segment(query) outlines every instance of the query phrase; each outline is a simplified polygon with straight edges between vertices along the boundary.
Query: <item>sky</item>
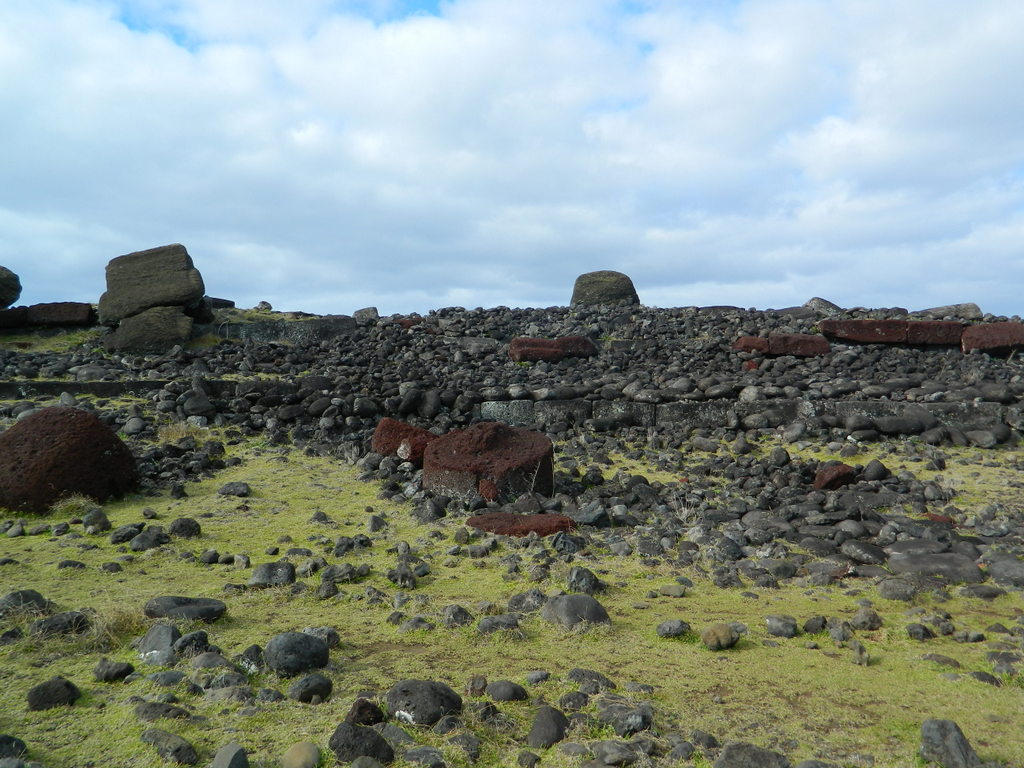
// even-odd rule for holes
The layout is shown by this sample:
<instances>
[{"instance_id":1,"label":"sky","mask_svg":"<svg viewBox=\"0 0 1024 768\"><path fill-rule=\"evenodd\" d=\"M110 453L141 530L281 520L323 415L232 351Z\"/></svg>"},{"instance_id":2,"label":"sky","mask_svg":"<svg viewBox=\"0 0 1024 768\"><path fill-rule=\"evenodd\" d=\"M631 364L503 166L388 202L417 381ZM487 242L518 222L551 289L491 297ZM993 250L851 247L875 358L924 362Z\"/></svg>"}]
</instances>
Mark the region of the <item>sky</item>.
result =
<instances>
[{"instance_id":1,"label":"sky","mask_svg":"<svg viewBox=\"0 0 1024 768\"><path fill-rule=\"evenodd\" d=\"M968 301L995 315L1024 315L1024 4L1018 0L206 0L0 0L0 262L22 278L22 303L99 300L109 259L130 252L180 241L204 277L207 293L248 308L265 299L276 309L345 314L373 305L384 315L450 307L542 307L567 305L578 274L606 268L627 273L646 306L728 305L765 309L798 305L817 295L844 306L923 308Z\"/></svg>"}]
</instances>

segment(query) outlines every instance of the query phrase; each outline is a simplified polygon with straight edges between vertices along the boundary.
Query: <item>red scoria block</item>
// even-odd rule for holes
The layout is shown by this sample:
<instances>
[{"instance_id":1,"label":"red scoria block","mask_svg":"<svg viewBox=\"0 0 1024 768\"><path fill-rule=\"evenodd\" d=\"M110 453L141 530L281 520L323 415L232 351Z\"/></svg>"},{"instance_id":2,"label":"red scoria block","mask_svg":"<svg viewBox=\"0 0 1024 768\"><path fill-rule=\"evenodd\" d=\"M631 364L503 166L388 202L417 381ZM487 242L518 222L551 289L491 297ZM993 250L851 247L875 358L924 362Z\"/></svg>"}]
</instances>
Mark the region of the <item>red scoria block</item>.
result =
<instances>
[{"instance_id":1,"label":"red scoria block","mask_svg":"<svg viewBox=\"0 0 1024 768\"><path fill-rule=\"evenodd\" d=\"M959 345L965 324L953 321L912 321L907 323L907 343L914 345Z\"/></svg>"},{"instance_id":2,"label":"red scoria block","mask_svg":"<svg viewBox=\"0 0 1024 768\"><path fill-rule=\"evenodd\" d=\"M789 355L801 357L810 357L828 354L830 350L829 342L823 336L810 334L793 334L773 333L768 336L769 354L774 355Z\"/></svg>"},{"instance_id":3,"label":"red scoria block","mask_svg":"<svg viewBox=\"0 0 1024 768\"><path fill-rule=\"evenodd\" d=\"M568 531L575 527L574 521L569 517L558 514L529 514L525 515L506 512L495 511L471 517L467 521L468 525L483 531L504 535L520 537L526 536L533 532L542 537L562 531Z\"/></svg>"},{"instance_id":4,"label":"red scoria block","mask_svg":"<svg viewBox=\"0 0 1024 768\"><path fill-rule=\"evenodd\" d=\"M825 319L818 324L825 335L835 338L864 343L905 343L907 339L907 332L908 321L902 320L857 319L849 320Z\"/></svg>"},{"instance_id":5,"label":"red scoria block","mask_svg":"<svg viewBox=\"0 0 1024 768\"><path fill-rule=\"evenodd\" d=\"M961 339L961 347L964 354L973 350L986 351L998 351L1014 349L1024 346L1024 324L1016 322L1000 322L968 326L963 332Z\"/></svg>"},{"instance_id":6,"label":"red scoria block","mask_svg":"<svg viewBox=\"0 0 1024 768\"><path fill-rule=\"evenodd\" d=\"M412 463L417 467L422 467L425 448L431 441L435 440L438 436L426 430L398 420L385 417L379 421L372 437L371 448L374 452L384 455L394 455Z\"/></svg>"}]
</instances>

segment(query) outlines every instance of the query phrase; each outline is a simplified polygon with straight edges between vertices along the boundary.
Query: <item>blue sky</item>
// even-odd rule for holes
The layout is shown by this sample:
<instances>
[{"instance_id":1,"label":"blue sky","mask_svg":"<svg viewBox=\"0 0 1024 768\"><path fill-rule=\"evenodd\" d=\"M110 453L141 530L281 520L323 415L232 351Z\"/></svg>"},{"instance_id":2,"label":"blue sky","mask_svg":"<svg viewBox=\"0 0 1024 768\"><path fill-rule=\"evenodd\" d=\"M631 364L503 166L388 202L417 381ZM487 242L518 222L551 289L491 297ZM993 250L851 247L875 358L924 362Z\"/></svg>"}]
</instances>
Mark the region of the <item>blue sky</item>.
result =
<instances>
[{"instance_id":1,"label":"blue sky","mask_svg":"<svg viewBox=\"0 0 1024 768\"><path fill-rule=\"evenodd\" d=\"M120 254L171 242L186 244L211 293L249 307L264 299L278 308L329 313L375 305L385 314L452 306L547 306L567 303L577 274L615 268L631 275L644 303L660 306L731 304L763 308L795 305L817 295L847 306L930 306L972 300L993 314L1020 315L1024 263L1024 93L1016 82L1024 67L1024 5L1014 0L905 0L738 0L734 2L635 0L409 0L4 0L0 5L0 131L0 263L22 276L24 302L99 299L105 263Z\"/></svg>"}]
</instances>

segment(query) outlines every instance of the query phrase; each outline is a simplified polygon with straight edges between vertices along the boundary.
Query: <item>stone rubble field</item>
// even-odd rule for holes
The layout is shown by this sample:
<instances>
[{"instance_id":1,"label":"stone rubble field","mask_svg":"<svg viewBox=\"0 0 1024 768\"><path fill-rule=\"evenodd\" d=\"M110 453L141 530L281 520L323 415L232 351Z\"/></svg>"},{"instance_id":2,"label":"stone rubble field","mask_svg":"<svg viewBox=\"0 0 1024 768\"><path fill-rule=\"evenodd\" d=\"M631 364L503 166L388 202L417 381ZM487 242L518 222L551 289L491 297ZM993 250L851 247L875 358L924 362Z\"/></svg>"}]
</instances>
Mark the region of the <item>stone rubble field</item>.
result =
<instances>
[{"instance_id":1,"label":"stone rubble field","mask_svg":"<svg viewBox=\"0 0 1024 768\"><path fill-rule=\"evenodd\" d=\"M0 728L0 766L315 765L520 766L1024 766L1024 712L1024 452L1019 448L1024 369L1014 350L1017 319L986 317L964 305L916 318L898 310L840 310L822 301L788 311L642 307L621 303L522 310L447 308L419 316L381 318L369 310L317 330L309 317L225 313L235 323L308 324L291 342L201 337L164 353L106 352L97 334L0 336ZM907 341L906 323L935 322L999 331L987 348ZM852 339L867 328L884 329L893 338Z\"/></svg>"}]
</instances>

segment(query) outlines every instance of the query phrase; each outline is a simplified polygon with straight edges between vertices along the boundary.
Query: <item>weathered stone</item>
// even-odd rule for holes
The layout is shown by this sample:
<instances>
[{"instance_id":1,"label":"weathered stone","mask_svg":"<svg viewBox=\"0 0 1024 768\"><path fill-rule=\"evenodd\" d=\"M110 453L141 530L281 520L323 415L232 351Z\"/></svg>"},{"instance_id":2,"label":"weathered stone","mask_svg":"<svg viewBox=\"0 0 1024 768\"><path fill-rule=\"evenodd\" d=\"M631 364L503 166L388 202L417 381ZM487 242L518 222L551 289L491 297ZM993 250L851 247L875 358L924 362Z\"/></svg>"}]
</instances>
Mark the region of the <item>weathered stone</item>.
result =
<instances>
[{"instance_id":1,"label":"weathered stone","mask_svg":"<svg viewBox=\"0 0 1024 768\"><path fill-rule=\"evenodd\" d=\"M911 321L907 323L907 343L913 345L940 345L959 346L964 328L964 324L960 322L933 320L931 321Z\"/></svg>"},{"instance_id":2,"label":"weathered stone","mask_svg":"<svg viewBox=\"0 0 1024 768\"><path fill-rule=\"evenodd\" d=\"M111 260L106 267L106 291L99 300L99 321L105 325L116 325L119 321L155 307L180 307L184 309L199 308L205 289L202 278L183 245L174 244L123 255Z\"/></svg>"},{"instance_id":3,"label":"weathered stone","mask_svg":"<svg viewBox=\"0 0 1024 768\"><path fill-rule=\"evenodd\" d=\"M551 339L521 337L511 340L509 347L509 355L511 360L515 362L532 362L539 361L556 362L566 358L584 358L594 356L597 352L597 348L590 339L582 336L570 336Z\"/></svg>"},{"instance_id":4,"label":"weathered stone","mask_svg":"<svg viewBox=\"0 0 1024 768\"><path fill-rule=\"evenodd\" d=\"M93 414L75 408L53 407L42 409L19 421L0 434L0 508L44 514L58 500L68 495L81 494L98 501L121 496L135 487L138 481L135 459L120 438Z\"/></svg>"},{"instance_id":5,"label":"weathered stone","mask_svg":"<svg viewBox=\"0 0 1024 768\"><path fill-rule=\"evenodd\" d=\"M701 632L701 639L707 648L713 651L724 650L731 648L739 641L739 634L728 624L719 622L710 625Z\"/></svg>"},{"instance_id":6,"label":"weathered stone","mask_svg":"<svg viewBox=\"0 0 1024 768\"><path fill-rule=\"evenodd\" d=\"M837 461L836 463L827 465L821 468L816 472L813 487L818 490L835 490L854 481L856 474L854 468L846 464Z\"/></svg>"},{"instance_id":7,"label":"weathered stone","mask_svg":"<svg viewBox=\"0 0 1024 768\"><path fill-rule=\"evenodd\" d=\"M907 327L909 321L886 319L855 319L843 320L830 318L820 321L819 326L822 332L827 336L834 338L863 343L906 343L908 334Z\"/></svg>"},{"instance_id":8,"label":"weathered stone","mask_svg":"<svg viewBox=\"0 0 1024 768\"><path fill-rule=\"evenodd\" d=\"M394 455L413 464L417 467L422 467L424 452L427 445L438 437L429 431L398 420L384 417L378 423L374 431L371 444L371 451L384 455Z\"/></svg>"},{"instance_id":9,"label":"weathered stone","mask_svg":"<svg viewBox=\"0 0 1024 768\"><path fill-rule=\"evenodd\" d=\"M525 493L535 492L550 496L553 488L553 449L550 439L540 433L495 422L482 422L465 429L452 431L429 443L424 454L423 488L461 499L468 499L478 495L488 500L511 500Z\"/></svg>"},{"instance_id":10,"label":"weathered stone","mask_svg":"<svg viewBox=\"0 0 1024 768\"><path fill-rule=\"evenodd\" d=\"M732 742L725 745L714 763L714 768L790 768L791 763L784 755L746 743L738 742Z\"/></svg>"},{"instance_id":11,"label":"weathered stone","mask_svg":"<svg viewBox=\"0 0 1024 768\"><path fill-rule=\"evenodd\" d=\"M195 765L200 761L193 746L183 738L177 735L157 729L147 729L141 735L142 741L153 746L160 757L171 762L189 765Z\"/></svg>"},{"instance_id":12,"label":"weathered stone","mask_svg":"<svg viewBox=\"0 0 1024 768\"><path fill-rule=\"evenodd\" d=\"M466 521L467 525L476 529L503 535L520 537L535 533L540 537L554 534L560 531L569 531L577 525L570 517L558 514L519 514L508 512L495 511L471 517Z\"/></svg>"},{"instance_id":13,"label":"weathered stone","mask_svg":"<svg viewBox=\"0 0 1024 768\"><path fill-rule=\"evenodd\" d=\"M745 335L736 339L732 345L733 349L744 352L768 353L769 349L769 341L767 337L749 336Z\"/></svg>"},{"instance_id":14,"label":"weathered stone","mask_svg":"<svg viewBox=\"0 0 1024 768\"><path fill-rule=\"evenodd\" d=\"M571 300L571 305L594 305L616 303L625 301L631 304L640 304L639 299L631 279L626 275L616 271L602 270L582 274L578 276L575 282Z\"/></svg>"},{"instance_id":15,"label":"weathered stone","mask_svg":"<svg viewBox=\"0 0 1024 768\"><path fill-rule=\"evenodd\" d=\"M13 272L5 267L0 266L0 310L4 309L12 305L17 301L21 294L22 288L19 277Z\"/></svg>"},{"instance_id":16,"label":"weathered stone","mask_svg":"<svg viewBox=\"0 0 1024 768\"><path fill-rule=\"evenodd\" d=\"M790 355L800 357L809 357L829 354L830 346L827 340L823 336L810 334L782 333L771 333L768 338L768 353L775 356Z\"/></svg>"},{"instance_id":17,"label":"weathered stone","mask_svg":"<svg viewBox=\"0 0 1024 768\"><path fill-rule=\"evenodd\" d=\"M172 596L161 596L152 599L145 604L144 609L145 615L150 618L165 618L185 620L199 620L209 623L216 621L226 612L226 604L222 601L213 598Z\"/></svg>"},{"instance_id":18,"label":"weathered stone","mask_svg":"<svg viewBox=\"0 0 1024 768\"><path fill-rule=\"evenodd\" d=\"M57 326L89 326L95 323L96 314L91 304L76 302L54 302L31 305L27 308L27 324L34 326L52 327Z\"/></svg>"},{"instance_id":19,"label":"weathered stone","mask_svg":"<svg viewBox=\"0 0 1024 768\"><path fill-rule=\"evenodd\" d=\"M975 350L996 353L1024 347L1024 324L1017 322L998 322L968 326L964 329L961 338L961 348L964 354Z\"/></svg>"},{"instance_id":20,"label":"weathered stone","mask_svg":"<svg viewBox=\"0 0 1024 768\"><path fill-rule=\"evenodd\" d=\"M33 711L40 711L62 706L70 706L81 696L81 692L71 681L59 676L32 687L27 693L28 710Z\"/></svg>"},{"instance_id":21,"label":"weathered stone","mask_svg":"<svg viewBox=\"0 0 1024 768\"><path fill-rule=\"evenodd\" d=\"M957 724L951 720L929 719L922 722L920 756L924 761L936 763L943 768L981 768L981 761Z\"/></svg>"},{"instance_id":22,"label":"weathered stone","mask_svg":"<svg viewBox=\"0 0 1024 768\"><path fill-rule=\"evenodd\" d=\"M888 560L888 565L893 574L912 573L931 576L939 576L953 582L979 583L985 580L985 575L970 557L956 553L923 554L911 554L893 555Z\"/></svg>"},{"instance_id":23,"label":"weathered stone","mask_svg":"<svg viewBox=\"0 0 1024 768\"><path fill-rule=\"evenodd\" d=\"M592 596L584 594L569 594L556 596L547 600L541 609L541 617L548 621L559 624L567 629L571 629L581 624L611 624L610 618L605 608Z\"/></svg>"},{"instance_id":24,"label":"weathered stone","mask_svg":"<svg viewBox=\"0 0 1024 768\"><path fill-rule=\"evenodd\" d=\"M433 725L445 715L461 713L463 704L461 697L447 685L441 682L425 680L408 679L400 681L391 687L386 695L386 707L389 715L397 720L418 725Z\"/></svg>"},{"instance_id":25,"label":"weathered stone","mask_svg":"<svg viewBox=\"0 0 1024 768\"><path fill-rule=\"evenodd\" d=\"M191 335L194 320L185 314L182 308L174 306L161 306L148 309L121 321L116 330L104 337L103 342L105 350L112 352L157 353L165 352L174 346L186 343Z\"/></svg>"}]
</instances>

